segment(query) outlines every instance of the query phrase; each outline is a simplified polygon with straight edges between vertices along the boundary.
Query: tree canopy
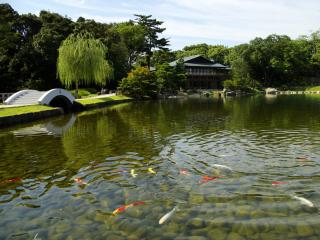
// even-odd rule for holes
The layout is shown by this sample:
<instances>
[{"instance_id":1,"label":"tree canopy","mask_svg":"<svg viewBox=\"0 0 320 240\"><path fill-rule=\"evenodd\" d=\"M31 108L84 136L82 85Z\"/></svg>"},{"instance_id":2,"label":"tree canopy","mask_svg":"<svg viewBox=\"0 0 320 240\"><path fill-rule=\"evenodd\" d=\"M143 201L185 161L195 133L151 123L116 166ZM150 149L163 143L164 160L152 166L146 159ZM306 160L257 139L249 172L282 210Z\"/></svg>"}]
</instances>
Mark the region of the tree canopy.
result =
<instances>
[{"instance_id":1,"label":"tree canopy","mask_svg":"<svg viewBox=\"0 0 320 240\"><path fill-rule=\"evenodd\" d=\"M19 14L8 4L0 4L0 92L13 92L25 88L32 88L40 90L45 90L63 85L57 77L57 70L58 50L61 44L71 34L75 35L89 33L95 39L100 41L105 47L104 59L113 69L114 77L109 84L109 88L116 89L122 79L126 77L131 71L139 66L151 66L170 72L166 75L170 78L172 69L165 66L168 62L192 55L202 55L217 62L228 65L232 68L232 85L247 86L278 87L287 88L294 86L315 85L320 83L320 31L314 32L308 36L301 36L296 40L284 35L271 35L265 38L256 38L246 44L242 44L231 47L220 45L212 45L204 43L187 46L180 50L172 52L169 48L169 41L161 35L165 32L163 22L153 18L149 15L135 15L135 20L119 23L101 23L94 20L81 17L75 21L65 16L47 11L41 11L39 15L27 14ZM100 88L95 83L91 82L93 88Z\"/></svg>"},{"instance_id":2,"label":"tree canopy","mask_svg":"<svg viewBox=\"0 0 320 240\"><path fill-rule=\"evenodd\" d=\"M106 48L101 41L93 38L89 34L85 35L81 34L71 34L67 39L63 41L59 49L59 55L57 63L57 74L60 80L65 86L70 87L75 84L77 89L79 84L83 85L98 84L102 86L106 85L106 80L113 78L113 70L109 63L105 60Z\"/></svg>"},{"instance_id":3,"label":"tree canopy","mask_svg":"<svg viewBox=\"0 0 320 240\"><path fill-rule=\"evenodd\" d=\"M159 27L164 23L161 21L156 20L158 19L152 19L152 15L135 15L136 17L136 23L143 27L144 31L144 52L146 55L146 59L148 67L150 68L151 64L152 50L154 49L158 49L165 50L169 44L169 43L168 39L164 38L159 38L159 34L163 33L166 29Z\"/></svg>"}]
</instances>

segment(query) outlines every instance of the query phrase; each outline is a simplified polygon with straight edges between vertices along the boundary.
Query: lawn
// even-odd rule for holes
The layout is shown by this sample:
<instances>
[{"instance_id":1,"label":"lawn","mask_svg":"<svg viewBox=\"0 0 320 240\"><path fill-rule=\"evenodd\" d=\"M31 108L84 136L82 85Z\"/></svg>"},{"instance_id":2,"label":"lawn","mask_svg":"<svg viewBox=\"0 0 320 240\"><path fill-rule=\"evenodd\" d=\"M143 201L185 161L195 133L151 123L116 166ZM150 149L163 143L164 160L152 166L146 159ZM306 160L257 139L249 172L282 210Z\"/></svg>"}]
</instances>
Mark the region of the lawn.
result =
<instances>
[{"instance_id":1,"label":"lawn","mask_svg":"<svg viewBox=\"0 0 320 240\"><path fill-rule=\"evenodd\" d=\"M320 91L320 86L315 86L313 87L308 88L304 91Z\"/></svg>"},{"instance_id":2,"label":"lawn","mask_svg":"<svg viewBox=\"0 0 320 240\"><path fill-rule=\"evenodd\" d=\"M11 116L19 115L29 113L33 113L38 112L55 109L55 108L50 107L41 105L31 105L29 106L14 107L4 108L0 108L0 117L4 117Z\"/></svg>"},{"instance_id":3,"label":"lawn","mask_svg":"<svg viewBox=\"0 0 320 240\"><path fill-rule=\"evenodd\" d=\"M82 89L78 89L78 97L81 98L85 98L97 96L97 90L92 88L80 88ZM75 95L75 90L71 90L70 92L71 92L74 97Z\"/></svg>"},{"instance_id":4,"label":"lawn","mask_svg":"<svg viewBox=\"0 0 320 240\"><path fill-rule=\"evenodd\" d=\"M55 109L56 108L40 105L32 105L28 106L14 107L4 108L0 108L0 117L14 116L23 114L39 112L49 110ZM114 102L131 99L130 97L122 96L111 96L113 97L101 98L95 98L81 99L75 100L79 103L84 106L93 104L97 104L107 102L114 101Z\"/></svg>"},{"instance_id":5,"label":"lawn","mask_svg":"<svg viewBox=\"0 0 320 240\"><path fill-rule=\"evenodd\" d=\"M101 103L113 101L117 101L128 100L132 99L132 98L124 96L113 96L111 97L101 98L97 98L81 99L77 99L76 101L85 106L88 105Z\"/></svg>"}]
</instances>

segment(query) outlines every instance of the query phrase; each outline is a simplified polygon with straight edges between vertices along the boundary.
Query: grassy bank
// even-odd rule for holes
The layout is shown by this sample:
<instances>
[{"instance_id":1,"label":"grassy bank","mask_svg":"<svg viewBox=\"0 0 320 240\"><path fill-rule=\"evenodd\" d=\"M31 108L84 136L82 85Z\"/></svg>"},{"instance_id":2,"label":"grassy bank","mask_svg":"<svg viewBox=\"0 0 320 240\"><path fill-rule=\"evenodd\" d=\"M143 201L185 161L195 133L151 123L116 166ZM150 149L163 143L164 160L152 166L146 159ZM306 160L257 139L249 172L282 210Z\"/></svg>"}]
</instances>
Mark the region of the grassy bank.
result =
<instances>
[{"instance_id":1,"label":"grassy bank","mask_svg":"<svg viewBox=\"0 0 320 240\"><path fill-rule=\"evenodd\" d=\"M305 89L305 91L320 91L320 86L313 86L315 87L310 87Z\"/></svg>"},{"instance_id":2,"label":"grassy bank","mask_svg":"<svg viewBox=\"0 0 320 240\"><path fill-rule=\"evenodd\" d=\"M25 115L30 115L38 113L45 112L49 110L55 111L59 108L55 108L41 105L32 105L28 106L12 107L4 108L0 108L0 120L9 117L17 117ZM99 98L93 98L81 99L75 100L86 109L86 107L92 107L96 106L99 107L109 103L111 104L115 104L118 102L122 102L127 100L131 100L132 98L124 96L111 96L113 97Z\"/></svg>"},{"instance_id":3,"label":"grassy bank","mask_svg":"<svg viewBox=\"0 0 320 240\"><path fill-rule=\"evenodd\" d=\"M113 96L111 97L101 98L97 98L79 99L75 100L82 105L85 106L89 105L105 103L114 101L114 102L127 100L131 100L132 98L124 96Z\"/></svg>"},{"instance_id":4,"label":"grassy bank","mask_svg":"<svg viewBox=\"0 0 320 240\"><path fill-rule=\"evenodd\" d=\"M40 105L32 105L30 106L13 107L5 108L0 108L0 117L4 117L21 115L23 114L40 112L50 110L52 110L56 108Z\"/></svg>"}]
</instances>

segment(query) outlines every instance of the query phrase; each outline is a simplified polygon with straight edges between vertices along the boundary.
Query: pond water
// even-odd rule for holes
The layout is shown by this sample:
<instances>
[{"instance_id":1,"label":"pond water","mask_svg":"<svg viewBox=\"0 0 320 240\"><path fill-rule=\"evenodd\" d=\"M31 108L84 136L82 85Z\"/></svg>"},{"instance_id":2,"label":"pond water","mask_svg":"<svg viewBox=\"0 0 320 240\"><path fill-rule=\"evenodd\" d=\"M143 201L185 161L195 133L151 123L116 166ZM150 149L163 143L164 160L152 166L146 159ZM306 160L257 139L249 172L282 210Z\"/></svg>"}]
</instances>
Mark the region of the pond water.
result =
<instances>
[{"instance_id":1,"label":"pond water","mask_svg":"<svg viewBox=\"0 0 320 240\"><path fill-rule=\"evenodd\" d=\"M101 109L0 130L0 239L201 239L229 240L248 239L320 239L320 233L320 137L320 98L309 96L281 96L272 98L260 97L213 99L182 99L128 103ZM177 210L161 226L158 220L177 206Z\"/></svg>"}]
</instances>

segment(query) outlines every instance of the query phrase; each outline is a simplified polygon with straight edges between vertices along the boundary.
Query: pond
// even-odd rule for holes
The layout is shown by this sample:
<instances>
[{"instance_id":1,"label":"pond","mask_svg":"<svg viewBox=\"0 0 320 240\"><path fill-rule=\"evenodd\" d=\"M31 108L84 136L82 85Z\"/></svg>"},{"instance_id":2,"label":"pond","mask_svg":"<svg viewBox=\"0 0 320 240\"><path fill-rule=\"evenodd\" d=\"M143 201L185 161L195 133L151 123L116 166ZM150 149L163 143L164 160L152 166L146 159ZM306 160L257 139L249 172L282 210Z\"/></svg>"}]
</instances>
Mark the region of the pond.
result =
<instances>
[{"instance_id":1,"label":"pond","mask_svg":"<svg viewBox=\"0 0 320 240\"><path fill-rule=\"evenodd\" d=\"M312 96L287 96L269 97L260 96L255 97L216 99L211 98L193 99L177 99L128 103L100 109L0 130L0 239L202 239L224 239L228 240L249 239L319 239L320 235L320 143L320 98Z\"/></svg>"}]
</instances>

